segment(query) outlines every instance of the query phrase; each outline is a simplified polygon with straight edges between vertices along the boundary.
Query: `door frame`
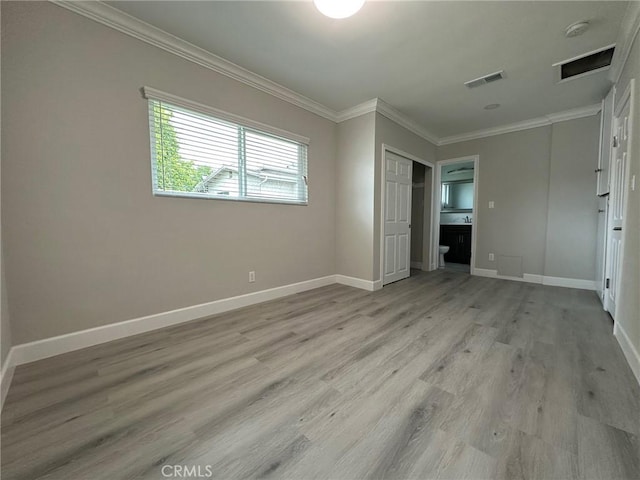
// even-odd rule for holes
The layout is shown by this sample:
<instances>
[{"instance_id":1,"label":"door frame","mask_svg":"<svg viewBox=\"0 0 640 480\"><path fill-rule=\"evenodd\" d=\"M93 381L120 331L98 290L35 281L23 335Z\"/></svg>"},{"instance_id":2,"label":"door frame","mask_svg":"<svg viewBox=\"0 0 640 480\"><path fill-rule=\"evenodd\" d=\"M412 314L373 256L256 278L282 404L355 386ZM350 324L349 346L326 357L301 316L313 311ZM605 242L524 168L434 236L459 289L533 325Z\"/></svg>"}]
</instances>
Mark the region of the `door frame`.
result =
<instances>
[{"instance_id":1,"label":"door frame","mask_svg":"<svg viewBox=\"0 0 640 480\"><path fill-rule=\"evenodd\" d=\"M434 177L436 181L436 186L441 184L441 166L472 161L474 164L474 170L473 183L474 187L472 217L472 242L470 268L470 274L474 276L476 268L475 266L478 222L478 202L479 180L479 167L480 155L473 155L443 160L436 163L437 168ZM437 205L434 226L434 241L432 254L439 256L440 224L440 209L441 197L440 190L438 187L437 196L434 191L434 209Z\"/></svg>"},{"instance_id":2,"label":"door frame","mask_svg":"<svg viewBox=\"0 0 640 480\"><path fill-rule=\"evenodd\" d=\"M617 273L616 283L617 287L614 312L610 311L610 305L608 300L605 301L605 310L611 314L614 320L614 335L617 330L619 302L620 283L625 250L625 233L627 228L628 208L628 201L630 193L630 185L628 185L630 171L632 148L635 141L633 128L634 112L635 90L635 79L631 78L624 92L621 96L618 103L613 107L613 121L612 125L616 126L618 121L619 116L627 102L629 103L629 126L628 124L629 138L627 144L627 160L623 174L624 194L622 201L622 231L619 256L619 267ZM606 241L607 251L606 255L605 278L610 278L609 275L611 271L611 253L609 248L611 232L610 226L613 208L609 205L608 211ZM612 190L614 184L612 176L610 179L610 185L609 200L615 200ZM612 154L611 158L612 162L616 158ZM611 174L615 170L609 170ZM608 297L605 292L605 298L608 299ZM613 133L617 131L612 128ZM616 151L613 147L612 153Z\"/></svg>"},{"instance_id":3,"label":"door frame","mask_svg":"<svg viewBox=\"0 0 640 480\"><path fill-rule=\"evenodd\" d=\"M380 170L381 174L380 187L380 229L379 242L380 254L379 281L382 288L384 277L384 263L385 213L385 207L386 195L385 197L386 174L385 161L387 152L392 153L424 165L428 167L432 168L432 179L431 184L432 196L430 232L429 238L432 242L433 247L434 235L434 228L435 206L434 202L435 168L434 164L406 152L390 145L383 143L382 148ZM433 248L431 248L429 258L429 270L432 270L433 258ZM423 270L424 268L424 258L423 260Z\"/></svg>"}]
</instances>

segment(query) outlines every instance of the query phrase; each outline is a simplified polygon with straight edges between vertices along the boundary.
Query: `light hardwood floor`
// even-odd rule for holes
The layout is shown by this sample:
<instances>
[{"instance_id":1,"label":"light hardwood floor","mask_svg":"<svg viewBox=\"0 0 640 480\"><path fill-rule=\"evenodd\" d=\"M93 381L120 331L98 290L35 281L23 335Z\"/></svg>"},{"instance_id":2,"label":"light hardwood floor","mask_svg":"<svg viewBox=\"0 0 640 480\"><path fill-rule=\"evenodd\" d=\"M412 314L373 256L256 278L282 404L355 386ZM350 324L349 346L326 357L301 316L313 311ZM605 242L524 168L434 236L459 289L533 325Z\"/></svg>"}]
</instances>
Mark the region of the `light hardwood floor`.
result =
<instances>
[{"instance_id":1,"label":"light hardwood floor","mask_svg":"<svg viewBox=\"0 0 640 480\"><path fill-rule=\"evenodd\" d=\"M612 324L592 292L475 277L451 271L421 273L372 293L337 284L214 317L121 340L18 367L2 413L2 479L161 479L163 465L200 466L202 476L212 470L213 478L352 479L466 478L529 479L639 479L640 390L611 332Z\"/></svg>"}]
</instances>

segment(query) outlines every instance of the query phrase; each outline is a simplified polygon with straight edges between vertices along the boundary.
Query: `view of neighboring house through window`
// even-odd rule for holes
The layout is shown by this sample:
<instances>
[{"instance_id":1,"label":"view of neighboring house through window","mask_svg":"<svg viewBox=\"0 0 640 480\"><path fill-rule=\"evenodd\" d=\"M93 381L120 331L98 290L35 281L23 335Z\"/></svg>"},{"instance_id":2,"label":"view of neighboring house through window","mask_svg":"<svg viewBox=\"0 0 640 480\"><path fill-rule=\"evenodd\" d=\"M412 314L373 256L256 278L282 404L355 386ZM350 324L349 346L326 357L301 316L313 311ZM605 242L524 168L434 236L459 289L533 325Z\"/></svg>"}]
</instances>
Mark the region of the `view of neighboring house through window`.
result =
<instances>
[{"instance_id":1,"label":"view of neighboring house through window","mask_svg":"<svg viewBox=\"0 0 640 480\"><path fill-rule=\"evenodd\" d=\"M155 194L257 201L271 201L302 204L307 203L307 145L246 126L227 121L150 98L149 103L152 158L153 189Z\"/></svg>"}]
</instances>

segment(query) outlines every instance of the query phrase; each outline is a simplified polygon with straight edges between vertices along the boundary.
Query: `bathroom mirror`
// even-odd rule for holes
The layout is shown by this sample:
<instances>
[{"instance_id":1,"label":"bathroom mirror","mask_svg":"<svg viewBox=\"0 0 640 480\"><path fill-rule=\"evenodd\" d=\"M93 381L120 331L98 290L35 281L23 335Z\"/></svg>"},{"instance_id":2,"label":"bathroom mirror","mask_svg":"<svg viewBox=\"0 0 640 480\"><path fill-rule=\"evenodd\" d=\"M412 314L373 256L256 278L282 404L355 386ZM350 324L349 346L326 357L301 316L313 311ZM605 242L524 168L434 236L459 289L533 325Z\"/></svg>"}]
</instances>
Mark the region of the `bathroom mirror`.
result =
<instances>
[{"instance_id":1,"label":"bathroom mirror","mask_svg":"<svg viewBox=\"0 0 640 480\"><path fill-rule=\"evenodd\" d=\"M472 180L465 180L461 181L454 181L442 182L441 189L441 211L449 213L464 212L472 212L473 206L473 199L474 189Z\"/></svg>"}]
</instances>

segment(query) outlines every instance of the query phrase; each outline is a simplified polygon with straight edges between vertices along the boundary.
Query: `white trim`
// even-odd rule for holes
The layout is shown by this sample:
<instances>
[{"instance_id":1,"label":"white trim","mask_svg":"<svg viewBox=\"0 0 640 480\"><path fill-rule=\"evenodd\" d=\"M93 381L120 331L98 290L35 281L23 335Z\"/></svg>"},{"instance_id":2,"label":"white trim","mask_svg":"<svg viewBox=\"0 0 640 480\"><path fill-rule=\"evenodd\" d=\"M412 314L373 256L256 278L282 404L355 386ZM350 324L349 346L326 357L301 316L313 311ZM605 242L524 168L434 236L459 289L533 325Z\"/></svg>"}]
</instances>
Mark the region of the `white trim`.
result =
<instances>
[{"instance_id":1,"label":"white trim","mask_svg":"<svg viewBox=\"0 0 640 480\"><path fill-rule=\"evenodd\" d=\"M422 262L411 261L410 263L410 267L413 269L417 269L422 270L423 265Z\"/></svg>"},{"instance_id":2,"label":"white trim","mask_svg":"<svg viewBox=\"0 0 640 480\"><path fill-rule=\"evenodd\" d=\"M518 277L499 275L496 270L479 268L475 268L472 274L478 276L492 278L508 280L513 281L530 283L541 284L543 283L543 276L535 274L523 274L523 277Z\"/></svg>"},{"instance_id":3,"label":"white trim","mask_svg":"<svg viewBox=\"0 0 640 480\"><path fill-rule=\"evenodd\" d=\"M503 134L551 125L558 122L571 120L596 115L601 109L601 104L600 103L578 108L550 114L540 117L510 124L470 132L441 138L437 145L441 146L481 138L499 135Z\"/></svg>"},{"instance_id":4,"label":"white trim","mask_svg":"<svg viewBox=\"0 0 640 480\"><path fill-rule=\"evenodd\" d=\"M434 243L432 252L435 258L439 258L439 242L441 203L440 184L441 186L441 166L446 165L472 161L474 164L474 174L473 179L474 193L472 215L473 221L471 225L472 237L472 246L470 266L470 274L474 274L475 270L476 248L477 244L478 212L479 176L479 163L480 159L479 155L468 156L455 158L438 161L436 165L434 195L435 218L434 225Z\"/></svg>"},{"instance_id":5,"label":"white trim","mask_svg":"<svg viewBox=\"0 0 640 480\"><path fill-rule=\"evenodd\" d=\"M559 116L566 116L565 120L596 114L597 111L589 113L595 105L561 112L519 122L445 137L439 137L381 99L376 98L339 112L294 91L194 45L184 40L99 1L91 1L49 0L54 4L121 32L125 34L252 87L325 118L337 123L368 113L376 111L424 139L438 146L528 129L551 124L557 120L550 119ZM626 48L625 63L634 38ZM569 113L587 109L583 114Z\"/></svg>"},{"instance_id":6,"label":"white trim","mask_svg":"<svg viewBox=\"0 0 640 480\"><path fill-rule=\"evenodd\" d=\"M198 319L204 318L236 309L252 305L336 283L335 275L328 276L283 286L192 306L89 329L70 333L14 346L12 349L15 365L19 365L130 336Z\"/></svg>"},{"instance_id":7,"label":"white trim","mask_svg":"<svg viewBox=\"0 0 640 480\"><path fill-rule=\"evenodd\" d=\"M439 145L440 139L434 134L430 132L392 106L380 99L377 99L376 111L382 115L398 124L408 130L435 145Z\"/></svg>"},{"instance_id":8,"label":"white trim","mask_svg":"<svg viewBox=\"0 0 640 480\"><path fill-rule=\"evenodd\" d=\"M431 163L402 150L383 143L381 147L382 148L380 169L380 217L379 254L380 261L379 272L378 286L375 290L383 287L384 273L384 245L383 243L385 227L384 217L385 199L385 155L387 151L431 168L433 172L431 185L433 198L432 199L432 208L430 228L431 228L430 238L432 241L432 248L430 252L429 265L432 265L439 256L433 256L434 251L433 246L435 223L435 203L433 199L436 198L435 189L436 182L435 179L435 164Z\"/></svg>"},{"instance_id":9,"label":"white trim","mask_svg":"<svg viewBox=\"0 0 640 480\"><path fill-rule=\"evenodd\" d=\"M337 274L335 277L335 282L344 285L362 289L372 291L376 290L375 286L375 282L358 278Z\"/></svg>"},{"instance_id":10,"label":"white trim","mask_svg":"<svg viewBox=\"0 0 640 480\"><path fill-rule=\"evenodd\" d=\"M538 284L549 286L553 286L579 289L596 291L596 282L592 280L577 279L561 277L553 277L535 274L524 273L522 277L517 277L498 275L497 270L487 269L475 268L473 275L485 277Z\"/></svg>"},{"instance_id":11,"label":"white trim","mask_svg":"<svg viewBox=\"0 0 640 480\"><path fill-rule=\"evenodd\" d=\"M337 113L335 121L338 123L367 114L372 112L376 112L382 115L422 138L437 146L440 140L436 135L430 132L423 127L380 98L376 98Z\"/></svg>"},{"instance_id":12,"label":"white trim","mask_svg":"<svg viewBox=\"0 0 640 480\"><path fill-rule=\"evenodd\" d=\"M601 111L602 107L601 101L600 103L595 104L583 107L576 108L560 112L558 112L546 115L546 118L549 120L550 124L566 121L587 117L597 115Z\"/></svg>"},{"instance_id":13,"label":"white trim","mask_svg":"<svg viewBox=\"0 0 640 480\"><path fill-rule=\"evenodd\" d=\"M587 290L597 291L597 281L593 280L575 279L571 278L559 277L543 276L543 285L554 286Z\"/></svg>"},{"instance_id":14,"label":"white trim","mask_svg":"<svg viewBox=\"0 0 640 480\"><path fill-rule=\"evenodd\" d=\"M144 98L151 100L156 100L160 101L208 115L253 129L272 134L276 136L307 145L310 143L310 139L304 136L291 132L266 124L215 108L208 105L165 92L145 85L142 89Z\"/></svg>"},{"instance_id":15,"label":"white trim","mask_svg":"<svg viewBox=\"0 0 640 480\"><path fill-rule=\"evenodd\" d=\"M375 98L349 108L344 110L337 113L335 121L339 123L376 111L379 98Z\"/></svg>"},{"instance_id":16,"label":"white trim","mask_svg":"<svg viewBox=\"0 0 640 480\"><path fill-rule=\"evenodd\" d=\"M635 377L640 385L640 354L636 349L625 330L617 323L615 323L613 333L616 338Z\"/></svg>"},{"instance_id":17,"label":"white trim","mask_svg":"<svg viewBox=\"0 0 640 480\"><path fill-rule=\"evenodd\" d=\"M618 43L621 47L616 49L611 64L610 78L614 84L618 83L625 66L627 62L634 43L640 31L640 3L631 1L628 4L619 32Z\"/></svg>"},{"instance_id":18,"label":"white trim","mask_svg":"<svg viewBox=\"0 0 640 480\"><path fill-rule=\"evenodd\" d=\"M158 28L99 1L87 1L49 0L53 3L102 24L171 53L192 62L238 81L323 117L335 122L337 115L335 111L311 99L209 52L163 30Z\"/></svg>"},{"instance_id":19,"label":"white trim","mask_svg":"<svg viewBox=\"0 0 640 480\"><path fill-rule=\"evenodd\" d=\"M0 411L1 411L12 380L15 369L15 347L12 347L9 352L6 359L3 363L2 370L0 374Z\"/></svg>"}]
</instances>

